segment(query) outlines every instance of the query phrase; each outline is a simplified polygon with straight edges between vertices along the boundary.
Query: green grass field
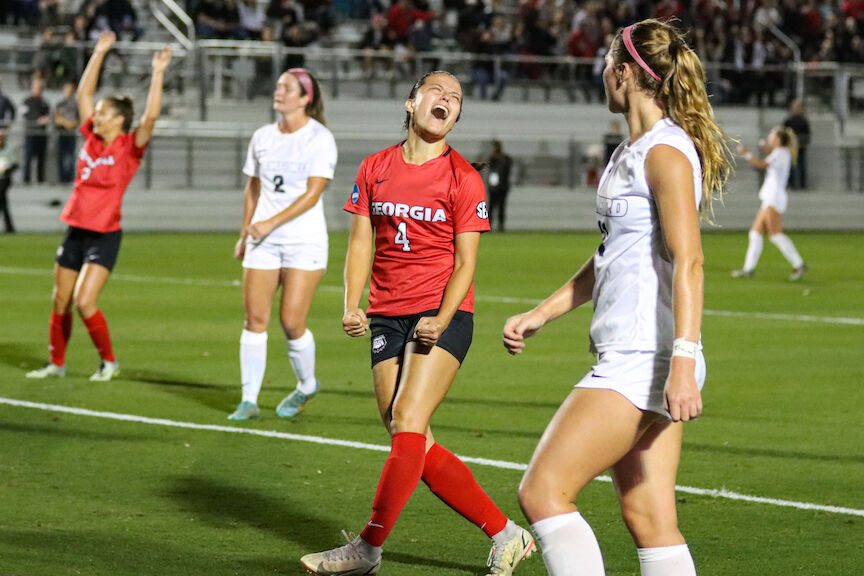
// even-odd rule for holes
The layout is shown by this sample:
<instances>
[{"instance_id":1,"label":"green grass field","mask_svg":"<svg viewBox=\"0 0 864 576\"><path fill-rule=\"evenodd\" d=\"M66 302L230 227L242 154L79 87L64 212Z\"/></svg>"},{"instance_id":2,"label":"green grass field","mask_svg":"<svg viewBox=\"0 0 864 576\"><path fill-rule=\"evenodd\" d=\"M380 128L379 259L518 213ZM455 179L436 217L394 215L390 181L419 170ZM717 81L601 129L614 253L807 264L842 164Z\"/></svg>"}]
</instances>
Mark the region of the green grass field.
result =
<instances>
[{"instance_id":1,"label":"green grass field","mask_svg":"<svg viewBox=\"0 0 864 576\"><path fill-rule=\"evenodd\" d=\"M706 292L703 332L709 375L704 393L705 415L687 426L679 485L847 510L809 509L680 492L679 517L701 575L864 575L864 303L864 234L794 234L794 238L812 271L800 284L787 283L788 265L768 242L756 279L732 281L727 273L742 263L747 234L705 234ZM0 400L0 575L153 576L303 574L298 556L340 544L340 529L359 530L367 518L385 452L211 429L193 429L23 407ZM387 445L389 440L377 416L368 367L368 339L350 340L341 332L341 272L346 236L331 235L331 263L308 320L316 336L322 392L296 421L279 421L272 410L295 385L277 322L271 325L268 369L261 398L262 420L235 425L225 418L239 400L238 342L243 323L238 263L231 259L233 235L127 235L116 270L99 303L109 322L122 376L111 383L88 382L99 360L78 318L68 352L66 379L30 382L23 374L46 361L52 259L60 235L29 235L0 237L0 397L175 422L287 433ZM576 310L530 341L526 355L509 358L498 340L504 320L560 286L592 252L599 238L594 234L491 234L483 237L476 286L478 296L474 345L448 397L432 421L439 441L461 455L525 463L557 405L592 363L586 344L590 309ZM488 543L482 533L442 504L421 484L386 544L382 575L483 575ZM609 482L593 482L577 501L601 542L609 576L638 575L638 563ZM523 523L515 495L521 471L471 464L477 478L508 515ZM519 567L520 576L546 574L539 554Z\"/></svg>"}]
</instances>

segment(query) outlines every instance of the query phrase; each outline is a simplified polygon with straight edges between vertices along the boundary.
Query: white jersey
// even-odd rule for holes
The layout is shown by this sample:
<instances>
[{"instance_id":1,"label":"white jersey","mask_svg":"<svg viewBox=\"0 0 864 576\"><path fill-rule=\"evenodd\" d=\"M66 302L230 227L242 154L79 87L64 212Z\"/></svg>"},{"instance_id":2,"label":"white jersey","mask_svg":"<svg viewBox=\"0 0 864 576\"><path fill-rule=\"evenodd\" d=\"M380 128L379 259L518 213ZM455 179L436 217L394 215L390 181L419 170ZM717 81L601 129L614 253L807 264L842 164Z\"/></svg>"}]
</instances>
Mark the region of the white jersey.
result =
<instances>
[{"instance_id":1,"label":"white jersey","mask_svg":"<svg viewBox=\"0 0 864 576\"><path fill-rule=\"evenodd\" d=\"M645 162L648 152L657 145L667 145L683 153L692 165L694 202L698 208L702 191L702 171L697 151L689 136L669 119L663 118L633 144L626 140L615 150L602 176L597 194L596 211L603 240L594 257L595 281L593 292L594 313L590 330L592 351L671 351L674 335L674 320L672 302L672 285L673 265L664 240L656 204L645 178Z\"/></svg>"},{"instance_id":2,"label":"white jersey","mask_svg":"<svg viewBox=\"0 0 864 576\"><path fill-rule=\"evenodd\" d=\"M778 146L764 159L769 165L765 172L765 177L759 193L759 199L763 202L763 206L771 206L781 213L785 212L788 200L787 184L791 168L791 154L788 148Z\"/></svg>"},{"instance_id":3,"label":"white jersey","mask_svg":"<svg viewBox=\"0 0 864 576\"><path fill-rule=\"evenodd\" d=\"M332 132L311 117L305 126L293 133L282 133L276 123L259 128L251 139L243 172L247 176L259 178L261 185L261 191L251 223L266 220L284 210L307 191L307 178L312 177L333 178L337 159L337 149ZM269 243L326 242L327 233L323 207L323 198L319 198L318 202L308 210L275 229L266 239Z\"/></svg>"}]
</instances>

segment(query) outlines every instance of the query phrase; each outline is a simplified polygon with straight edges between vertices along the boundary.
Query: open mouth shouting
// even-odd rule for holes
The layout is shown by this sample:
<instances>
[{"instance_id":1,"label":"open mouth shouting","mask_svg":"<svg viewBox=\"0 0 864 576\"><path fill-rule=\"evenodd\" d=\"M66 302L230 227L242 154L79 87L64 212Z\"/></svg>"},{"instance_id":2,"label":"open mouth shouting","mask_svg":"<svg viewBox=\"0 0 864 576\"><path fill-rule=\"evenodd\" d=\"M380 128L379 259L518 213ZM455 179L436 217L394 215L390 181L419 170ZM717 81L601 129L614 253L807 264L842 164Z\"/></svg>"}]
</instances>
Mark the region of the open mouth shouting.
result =
<instances>
[{"instance_id":1,"label":"open mouth shouting","mask_svg":"<svg viewBox=\"0 0 864 576\"><path fill-rule=\"evenodd\" d=\"M450 113L448 108L441 104L438 104L433 107L431 112L433 117L439 120L443 121L447 119Z\"/></svg>"}]
</instances>

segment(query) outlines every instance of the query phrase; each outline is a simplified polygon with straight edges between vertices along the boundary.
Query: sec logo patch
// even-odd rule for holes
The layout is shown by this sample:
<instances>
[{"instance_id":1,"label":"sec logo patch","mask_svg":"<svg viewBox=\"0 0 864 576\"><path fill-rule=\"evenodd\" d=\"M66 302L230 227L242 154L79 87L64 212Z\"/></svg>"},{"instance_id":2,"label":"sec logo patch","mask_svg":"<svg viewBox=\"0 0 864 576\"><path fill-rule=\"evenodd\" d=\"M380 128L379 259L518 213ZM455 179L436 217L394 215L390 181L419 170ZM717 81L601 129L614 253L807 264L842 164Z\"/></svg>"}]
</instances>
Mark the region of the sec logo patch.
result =
<instances>
[{"instance_id":1,"label":"sec logo patch","mask_svg":"<svg viewBox=\"0 0 864 576\"><path fill-rule=\"evenodd\" d=\"M488 213L486 203L485 201L481 201L476 208L476 213L479 218L484 219L488 219Z\"/></svg>"},{"instance_id":2,"label":"sec logo patch","mask_svg":"<svg viewBox=\"0 0 864 576\"><path fill-rule=\"evenodd\" d=\"M352 204L356 204L359 199L359 195L360 195L358 186L355 182L351 196L351 200Z\"/></svg>"}]
</instances>

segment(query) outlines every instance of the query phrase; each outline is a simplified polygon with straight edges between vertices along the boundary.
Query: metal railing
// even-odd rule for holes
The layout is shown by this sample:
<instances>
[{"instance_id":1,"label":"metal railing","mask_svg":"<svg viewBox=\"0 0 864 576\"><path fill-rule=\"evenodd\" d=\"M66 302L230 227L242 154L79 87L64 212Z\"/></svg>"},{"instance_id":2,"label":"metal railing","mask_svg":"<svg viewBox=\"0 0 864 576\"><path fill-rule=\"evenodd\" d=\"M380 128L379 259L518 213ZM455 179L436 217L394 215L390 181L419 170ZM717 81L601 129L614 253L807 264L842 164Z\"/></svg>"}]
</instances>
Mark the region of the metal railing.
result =
<instances>
[{"instance_id":1,"label":"metal railing","mask_svg":"<svg viewBox=\"0 0 864 576\"><path fill-rule=\"evenodd\" d=\"M486 55L441 50L412 54L323 47L289 48L277 42L195 40L193 24L172 0L152 0L171 14L159 11L172 26L176 41L171 47L176 60L169 71L169 81L174 78L188 98L188 105L198 108L198 119L207 120L207 107L213 103L246 101L251 97L270 94L280 72L290 65L302 64L314 71L325 84L331 98L350 97L356 98L401 97L400 87L431 69L445 68L455 73L469 90L495 92L499 85L506 87L503 99L523 101L602 101L602 89L599 64L595 60L556 56ZM837 116L842 130L849 118L864 117L864 64L808 63L739 68L732 64L705 62L708 83L715 105L746 101L762 106L783 106L794 96L805 96L811 110L832 110ZM134 85L149 74L149 57L162 43L118 42L115 48L122 64L112 83ZM15 73L23 78L33 71L34 55L44 51L56 50L58 46L44 46L34 40L17 40L0 45L0 72ZM89 44L77 43L62 48L75 51L79 75L85 62ZM173 23L175 17L185 30ZM173 4L179 13L167 8ZM111 74L108 58L106 72Z\"/></svg>"}]
</instances>

